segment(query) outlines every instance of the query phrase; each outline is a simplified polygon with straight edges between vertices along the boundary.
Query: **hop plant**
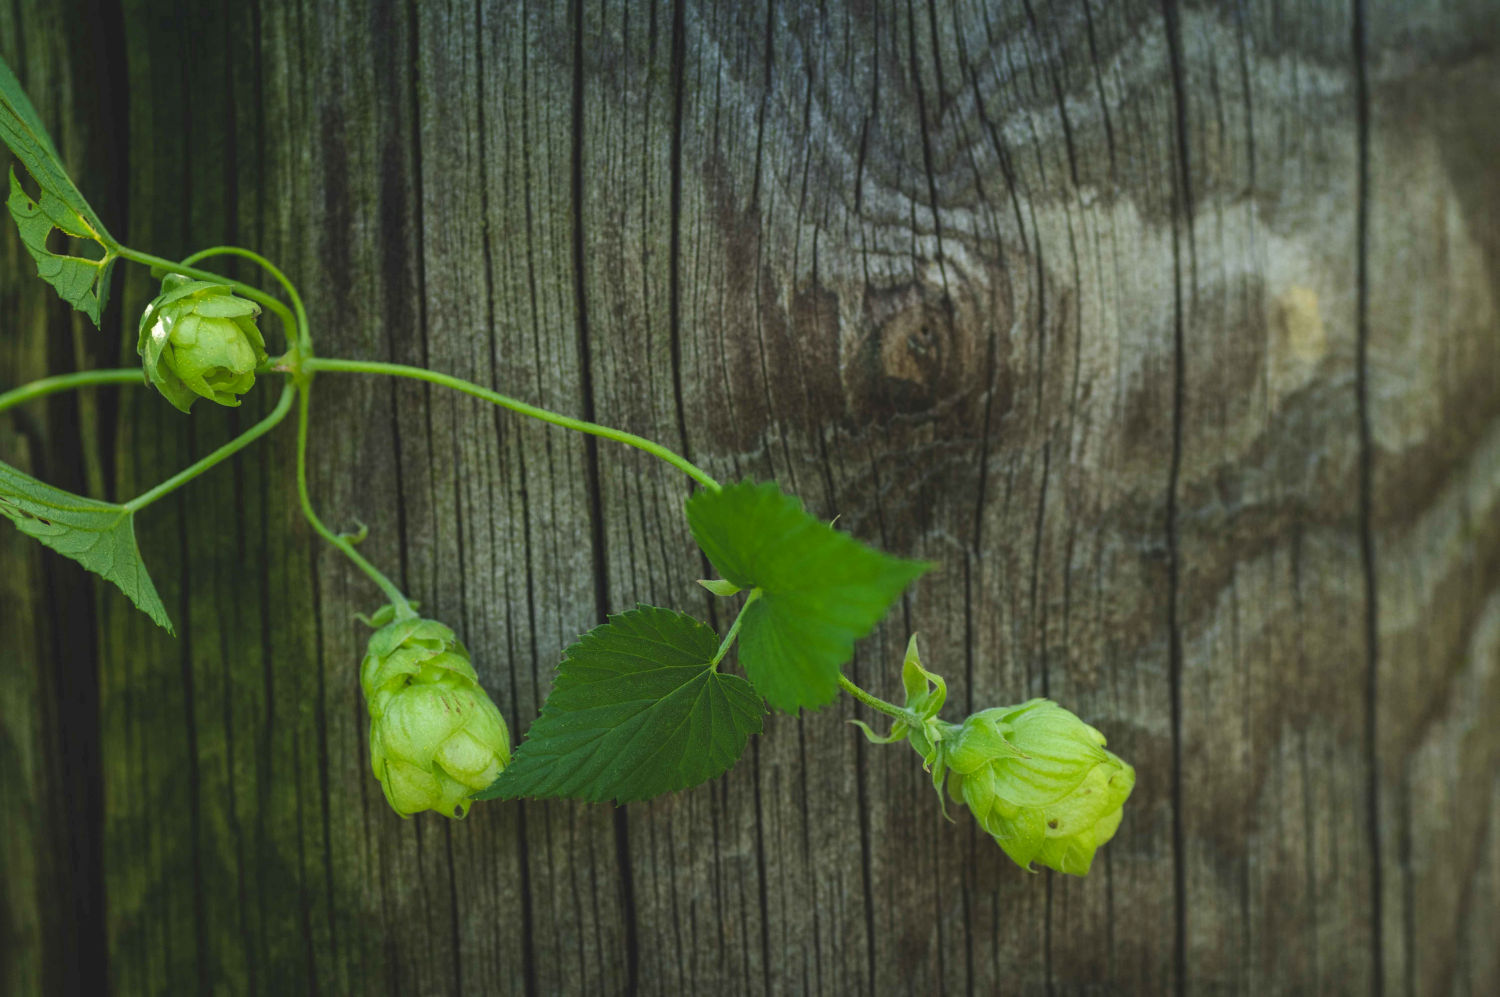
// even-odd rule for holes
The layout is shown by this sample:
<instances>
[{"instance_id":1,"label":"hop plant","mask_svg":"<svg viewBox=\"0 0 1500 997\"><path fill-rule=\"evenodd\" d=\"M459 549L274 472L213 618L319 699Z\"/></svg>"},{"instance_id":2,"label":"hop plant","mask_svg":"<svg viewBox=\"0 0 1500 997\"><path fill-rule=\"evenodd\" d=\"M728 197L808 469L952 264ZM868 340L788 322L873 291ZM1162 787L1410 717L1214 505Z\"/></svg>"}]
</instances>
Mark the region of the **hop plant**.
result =
<instances>
[{"instance_id":1,"label":"hop plant","mask_svg":"<svg viewBox=\"0 0 1500 997\"><path fill-rule=\"evenodd\" d=\"M501 713L479 683L468 652L451 629L437 621L410 616L396 620L394 608L387 606L370 619L379 628L371 637L361 668L361 682L370 718L371 765L391 807L403 817L428 809L457 818L466 816L475 793L489 786L511 760L509 733Z\"/></svg>"},{"instance_id":2,"label":"hop plant","mask_svg":"<svg viewBox=\"0 0 1500 997\"><path fill-rule=\"evenodd\" d=\"M1046 699L1034 699L1017 706L988 709L969 716L944 745L942 761L947 770L947 792L951 798L966 805L985 830L1018 865L1028 869L1033 862L1079 877L1088 874L1096 850L1113 836L1122 819L1123 806L1134 785L1134 769L1105 748L1105 736L1067 710Z\"/></svg>"},{"instance_id":3,"label":"hop plant","mask_svg":"<svg viewBox=\"0 0 1500 997\"><path fill-rule=\"evenodd\" d=\"M172 404L186 413L200 396L224 406L239 406L241 396L254 385L256 367L267 360L264 339L254 320L261 310L257 304L234 295L229 285L195 280L170 274L163 279L162 292L148 307L141 318L137 350L149 379Z\"/></svg>"}]
</instances>

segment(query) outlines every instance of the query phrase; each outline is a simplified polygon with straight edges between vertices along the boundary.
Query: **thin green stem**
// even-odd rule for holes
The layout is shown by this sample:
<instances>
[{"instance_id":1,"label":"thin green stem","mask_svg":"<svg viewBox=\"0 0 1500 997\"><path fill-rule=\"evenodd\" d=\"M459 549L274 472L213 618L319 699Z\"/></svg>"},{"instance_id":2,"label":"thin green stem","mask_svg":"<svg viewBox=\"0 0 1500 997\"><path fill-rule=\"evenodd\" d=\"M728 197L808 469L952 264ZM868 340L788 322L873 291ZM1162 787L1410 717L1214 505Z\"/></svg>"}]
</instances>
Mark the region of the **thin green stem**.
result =
<instances>
[{"instance_id":1,"label":"thin green stem","mask_svg":"<svg viewBox=\"0 0 1500 997\"><path fill-rule=\"evenodd\" d=\"M710 662L710 670L716 670L737 637L745 614L748 609L761 595L761 589L755 588L751 592L737 615L731 627L722 640L717 652Z\"/></svg>"},{"instance_id":2,"label":"thin green stem","mask_svg":"<svg viewBox=\"0 0 1500 997\"><path fill-rule=\"evenodd\" d=\"M264 419L193 464L123 505L127 510L136 511L152 503L215 466L256 440L276 426L289 413L294 387L288 383L284 388L276 406Z\"/></svg>"},{"instance_id":3,"label":"thin green stem","mask_svg":"<svg viewBox=\"0 0 1500 997\"><path fill-rule=\"evenodd\" d=\"M29 401L62 391L92 386L115 384L146 384L141 368L88 370L42 378L0 394L0 412Z\"/></svg>"},{"instance_id":4,"label":"thin green stem","mask_svg":"<svg viewBox=\"0 0 1500 997\"><path fill-rule=\"evenodd\" d=\"M300 503L305 517L318 535L344 554L378 586L396 610L397 619L417 615L400 589L358 552L347 538L332 532L322 521L312 506L307 481L307 465L310 383L303 383L300 389L297 452L297 484Z\"/></svg>"},{"instance_id":5,"label":"thin green stem","mask_svg":"<svg viewBox=\"0 0 1500 997\"><path fill-rule=\"evenodd\" d=\"M921 726L921 718L914 712L883 700L857 686L840 672L837 681L843 690L868 707L914 726Z\"/></svg>"},{"instance_id":6,"label":"thin green stem","mask_svg":"<svg viewBox=\"0 0 1500 997\"><path fill-rule=\"evenodd\" d=\"M311 355L311 345L310 330L303 302L295 286L285 274L265 257L253 251L240 247L223 245L207 248L191 255L181 262L184 267L213 256L224 255L238 256L251 260L263 268L283 286L296 313L295 327L288 319L283 305L279 313L289 329L295 328L296 343L304 356Z\"/></svg>"},{"instance_id":7,"label":"thin green stem","mask_svg":"<svg viewBox=\"0 0 1500 997\"><path fill-rule=\"evenodd\" d=\"M293 319L285 305L276 298L253 286L215 273L131 249L127 247L121 247L118 254L122 257L144 265L197 279L231 286L236 292L270 309L285 323L292 336L300 338L301 332L297 320Z\"/></svg>"},{"instance_id":8,"label":"thin green stem","mask_svg":"<svg viewBox=\"0 0 1500 997\"><path fill-rule=\"evenodd\" d=\"M359 361L329 358L309 358L304 365L304 370L389 375L426 381L448 387L544 422L622 443L650 453L681 471L708 489L718 491L719 485L712 477L685 458L663 446L640 436L605 426L572 418L521 401L456 377L406 365L373 361Z\"/></svg>"}]
</instances>

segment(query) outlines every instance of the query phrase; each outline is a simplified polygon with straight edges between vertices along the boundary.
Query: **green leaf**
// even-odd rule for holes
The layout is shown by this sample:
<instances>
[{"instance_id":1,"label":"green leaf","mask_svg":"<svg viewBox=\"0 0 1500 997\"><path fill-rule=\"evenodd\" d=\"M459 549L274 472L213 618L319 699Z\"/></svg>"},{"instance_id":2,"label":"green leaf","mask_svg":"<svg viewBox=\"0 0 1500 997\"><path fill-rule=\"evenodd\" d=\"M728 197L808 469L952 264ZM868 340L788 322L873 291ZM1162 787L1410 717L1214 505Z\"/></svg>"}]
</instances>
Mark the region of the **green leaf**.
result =
<instances>
[{"instance_id":1,"label":"green leaf","mask_svg":"<svg viewBox=\"0 0 1500 997\"><path fill-rule=\"evenodd\" d=\"M721 575L734 586L760 590L746 605L742 615L739 657L754 687L775 707L787 712L824 705L837 694L839 669L852 658L854 641L868 634L908 584L929 569L930 564L889 556L833 529L805 512L799 500L782 492L774 482L757 484L748 480L719 490L700 491L687 500L686 513L694 538Z\"/></svg>"},{"instance_id":2,"label":"green leaf","mask_svg":"<svg viewBox=\"0 0 1500 997\"><path fill-rule=\"evenodd\" d=\"M161 627L175 633L137 548L133 526L133 511L122 506L86 498L50 486L0 462L0 514L11 520L20 530L113 583Z\"/></svg>"},{"instance_id":3,"label":"green leaf","mask_svg":"<svg viewBox=\"0 0 1500 997\"><path fill-rule=\"evenodd\" d=\"M666 609L641 605L588 632L566 651L552 692L506 771L476 798L565 797L600 803L610 799L625 803L695 786L726 772L740 756L751 734L761 732L764 704L748 682L736 676L720 674L710 663L720 643L714 631L691 617Z\"/></svg>"},{"instance_id":4,"label":"green leaf","mask_svg":"<svg viewBox=\"0 0 1500 997\"><path fill-rule=\"evenodd\" d=\"M89 316L97 327L108 296L110 271L120 248L69 177L58 152L8 64L0 58L0 137L27 169L41 190L38 198L32 199L11 169L8 205L24 244L37 263L39 276L53 285L61 298ZM101 248L101 259L52 252L46 243L54 227L73 239L93 241Z\"/></svg>"}]
</instances>

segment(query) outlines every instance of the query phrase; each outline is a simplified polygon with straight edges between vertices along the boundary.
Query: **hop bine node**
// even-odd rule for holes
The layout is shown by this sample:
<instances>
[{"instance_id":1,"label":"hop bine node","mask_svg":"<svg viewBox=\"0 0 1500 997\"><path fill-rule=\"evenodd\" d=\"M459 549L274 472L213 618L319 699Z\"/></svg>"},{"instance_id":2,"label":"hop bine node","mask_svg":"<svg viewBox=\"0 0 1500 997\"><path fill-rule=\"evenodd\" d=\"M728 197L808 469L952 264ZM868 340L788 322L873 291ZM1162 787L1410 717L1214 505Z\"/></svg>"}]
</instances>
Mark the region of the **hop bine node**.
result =
<instances>
[{"instance_id":1,"label":"hop bine node","mask_svg":"<svg viewBox=\"0 0 1500 997\"><path fill-rule=\"evenodd\" d=\"M396 620L394 606L385 606L368 621L380 628L372 635L361 668L361 682L370 718L371 765L391 807L403 817L429 809L450 817L463 818L471 806L473 794L489 786L511 760L508 728L499 710L480 685L469 654L451 629L439 622L412 616Z\"/></svg>"},{"instance_id":2,"label":"hop bine node","mask_svg":"<svg viewBox=\"0 0 1500 997\"><path fill-rule=\"evenodd\" d=\"M253 387L255 368L268 359L264 339L254 320L261 310L258 304L234 295L231 286L168 274L163 280L161 294L146 308L140 323L137 350L148 378L173 405L186 413L199 396L225 406L239 406L241 396Z\"/></svg>"}]
</instances>

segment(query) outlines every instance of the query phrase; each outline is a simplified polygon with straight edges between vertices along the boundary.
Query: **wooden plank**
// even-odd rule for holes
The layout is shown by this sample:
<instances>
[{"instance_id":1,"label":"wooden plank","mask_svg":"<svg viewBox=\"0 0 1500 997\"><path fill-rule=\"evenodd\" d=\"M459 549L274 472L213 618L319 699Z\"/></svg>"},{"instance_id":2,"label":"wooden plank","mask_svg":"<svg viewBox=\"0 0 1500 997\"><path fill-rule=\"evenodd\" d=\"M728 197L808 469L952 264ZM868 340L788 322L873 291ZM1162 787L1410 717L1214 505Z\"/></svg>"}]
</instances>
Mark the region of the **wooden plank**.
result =
<instances>
[{"instance_id":1,"label":"wooden plank","mask_svg":"<svg viewBox=\"0 0 1500 997\"><path fill-rule=\"evenodd\" d=\"M688 19L700 16L681 5L654 2L624 5L575 4L567 41L571 59L582 57L571 108L581 141L572 166L579 199L576 262L582 265L579 308L590 378L590 418L659 440L694 460L701 456L695 441L685 437L683 413L712 407L701 386L687 387L678 365L699 331L686 315L683 298L697 290L685 275L691 226L683 195L694 185L683 176L688 95L707 70L704 62L688 59ZM615 813L622 860L630 864L624 907L629 962L613 977L616 985L690 993L723 986L726 993L747 993L783 976L804 979L801 952L789 946L773 969L763 945L768 916L762 906L780 899L775 887L761 881L762 848L777 847L759 821L755 768L747 764L709 792L685 793ZM643 602L677 608L727 628L729 615L709 615L710 598L693 581L708 575L680 513L691 483L677 472L642 454L601 444L594 467L600 490L595 554L603 606L613 613Z\"/></svg>"},{"instance_id":2,"label":"wooden plank","mask_svg":"<svg viewBox=\"0 0 1500 997\"><path fill-rule=\"evenodd\" d=\"M97 667L99 638L95 580L72 562L46 553L7 526L0 526L0 630L5 646L0 671L8 702L0 726L0 799L6 801L0 827L6 882L0 900L0 987L9 992L84 992L104 989L107 978L102 962L76 959L77 949L101 950L104 939L102 844L97 832L102 804ZM109 214L120 209L120 189L111 179L113 130L97 115L74 115L70 109L106 83L111 65L95 56L108 25L96 17L67 40L60 29L79 22L80 4L54 4L44 9L14 4L0 15L0 52L33 91L32 100L63 156L91 184L93 204ZM0 391L49 373L108 363L111 343L35 278L36 266L8 223L0 245ZM50 398L0 416L0 459L63 488L81 492L101 487L95 421L111 391Z\"/></svg>"},{"instance_id":3,"label":"wooden plank","mask_svg":"<svg viewBox=\"0 0 1500 997\"><path fill-rule=\"evenodd\" d=\"M416 111L421 168L424 317L423 362L559 411L579 414L588 406L574 303L570 169L573 146L569 25L566 10L494 9L425 4L416 23L418 73ZM426 564L439 593L433 609L462 624L471 646L493 648L487 659L494 688L518 739L538 713L565 645L600 618L593 570L589 452L583 439L455 395L433 394L427 407L412 406L402 436L428 440L429 454L411 454L406 463L435 493L418 521L406 519L412 564ZM455 912L460 948L495 948L492 925L526 919L528 927L494 955L473 987L582 993L608 988L627 961L627 918L617 862L616 819L605 809L566 802L506 806L482 817L483 837L455 827L449 862L480 861L506 869L498 887L460 894ZM437 551L421 550L415 528L444 537Z\"/></svg>"},{"instance_id":4,"label":"wooden plank","mask_svg":"<svg viewBox=\"0 0 1500 997\"><path fill-rule=\"evenodd\" d=\"M1347 14L1331 8L1312 11L1294 30L1272 18L1239 19L1186 11L1175 27L1181 70L1175 255L1183 374L1180 421L1181 471L1175 500L1181 567L1175 596L1181 648L1181 817L1184 839L1187 976L1209 989L1277 992L1299 988L1362 991L1373 987L1371 904L1373 863L1367 819L1368 747L1362 685L1366 659L1358 487L1356 303L1350 292L1358 205L1357 90ZM1304 221L1306 229L1289 233L1287 218Z\"/></svg>"},{"instance_id":5,"label":"wooden plank","mask_svg":"<svg viewBox=\"0 0 1500 997\"><path fill-rule=\"evenodd\" d=\"M713 786L642 805L483 804L464 822L394 819L369 773L364 710L354 678L376 592L300 520L290 429L142 514L141 544L182 636L175 642L61 562L6 538L0 682L32 708L5 715L0 741L7 880L0 949L13 989L67 989L70 918L102 891L98 970L120 991L374 992L1492 992L1500 983L1492 939L1500 907L1500 546L1500 351L1496 347L1497 138L1489 116L1500 39L1485 3L1313 5L1293 10L1143 3L597 4L330 3L158 11L129 3L120 34L90 29L127 75L107 106L129 114L128 179L116 178L129 241L168 256L217 239L261 247L303 285L322 353L425 364L664 441L723 479L773 476L858 537L941 564L856 653L855 679L892 698L907 633L950 684L950 714L1050 694L1102 728L1140 775L1123 827L1086 880L1021 874L961 810L947 823L912 752L868 745L840 721L864 713L846 702L798 718L772 717L740 766ZM312 496L336 530L371 524L363 551L465 639L517 737L536 714L572 635L641 599L729 622L693 582L707 571L678 513L688 481L641 454L564 434L432 387L329 374L317 382ZM74 486L131 496L266 411L271 393L187 419L136 391L47 406L0 429L0 460L56 454ZM0 373L15 380L52 366L134 359L129 337L83 339L7 238L0 246ZM6 47L50 122L89 102L78 89L106 72L75 57L70 18L27 4L0 14ZM98 174L124 142L93 108L58 134ZM119 337L154 291L132 267L110 321ZM56 676L98 670L98 713ZM101 849L96 885L66 864L77 847Z\"/></svg>"},{"instance_id":6,"label":"wooden plank","mask_svg":"<svg viewBox=\"0 0 1500 997\"><path fill-rule=\"evenodd\" d=\"M1493 165L1500 148L1500 127L1477 107L1493 99L1500 58L1492 12L1477 4L1449 3L1414 7L1374 3L1365 21L1368 96L1365 300L1367 425L1372 464L1369 515L1378 598L1376 714L1382 890L1382 960L1387 983L1411 993L1486 993L1500 987L1500 969L1491 940L1476 934L1473 920L1497 909L1496 813L1500 800L1494 775L1500 754L1500 585L1500 321L1495 294L1500 281L1500 200Z\"/></svg>"}]
</instances>

